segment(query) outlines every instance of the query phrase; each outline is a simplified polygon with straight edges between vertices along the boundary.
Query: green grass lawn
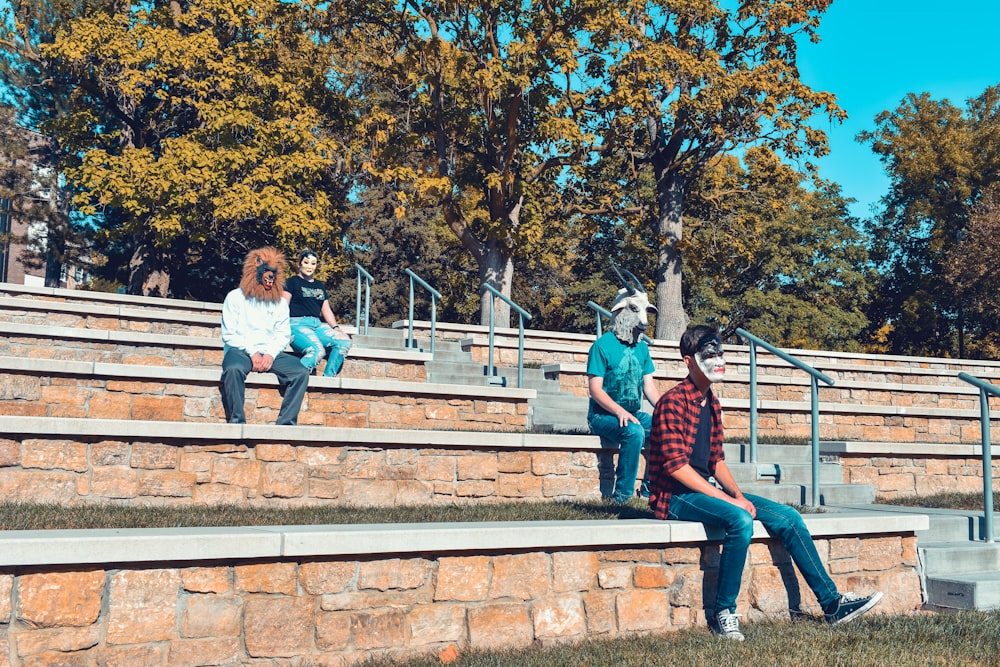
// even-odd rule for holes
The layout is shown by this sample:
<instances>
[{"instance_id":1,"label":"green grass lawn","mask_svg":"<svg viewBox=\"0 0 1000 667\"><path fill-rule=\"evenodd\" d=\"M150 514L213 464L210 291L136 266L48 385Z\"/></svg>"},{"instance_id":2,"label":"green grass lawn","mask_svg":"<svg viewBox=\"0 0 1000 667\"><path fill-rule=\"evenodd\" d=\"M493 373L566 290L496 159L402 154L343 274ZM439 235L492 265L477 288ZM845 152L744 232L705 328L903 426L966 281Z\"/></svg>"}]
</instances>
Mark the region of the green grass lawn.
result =
<instances>
[{"instance_id":1,"label":"green grass lawn","mask_svg":"<svg viewBox=\"0 0 1000 667\"><path fill-rule=\"evenodd\" d=\"M747 639L741 643L720 639L703 628L686 629L670 633L542 648L496 651L471 651L462 655L451 667L623 667L753 666L838 667L941 665L1000 665L1000 612L963 612L954 614L915 614L911 616L885 616L869 615L846 625L831 627L819 621L743 623L741 627ZM424 658L402 661L373 659L363 663L363 667L433 667L441 664L435 654Z\"/></svg>"},{"instance_id":2,"label":"green grass lawn","mask_svg":"<svg viewBox=\"0 0 1000 667\"><path fill-rule=\"evenodd\" d=\"M474 522L505 521L654 518L645 501L635 499L623 505L600 501L578 502L529 502L449 504L390 507L363 507L343 505L327 505L283 509L227 505L172 507L123 504L62 505L27 503L0 503L0 530L69 529L204 526L305 525L378 523Z\"/></svg>"},{"instance_id":3,"label":"green grass lawn","mask_svg":"<svg viewBox=\"0 0 1000 667\"><path fill-rule=\"evenodd\" d=\"M28 503L0 503L0 530L66 529L203 526L288 525L356 524L363 523L422 523L426 522L627 519L654 518L644 499L633 498L629 503L622 505L602 501L473 503L392 507L363 507L343 505L322 505L313 507L279 508L250 507L239 505L170 507L123 504L64 505ZM982 511L982 494L942 494L937 496L877 501L882 503L926 507L941 507ZM1000 494L995 494L994 506L1000 508ZM813 511L800 506L799 511Z\"/></svg>"},{"instance_id":4,"label":"green grass lawn","mask_svg":"<svg viewBox=\"0 0 1000 667\"><path fill-rule=\"evenodd\" d=\"M984 511L983 493L966 493L948 492L926 496L912 496L890 499L878 498L876 502L883 504L917 507L953 509L980 511ZM993 507L1000 510L1000 492L993 492Z\"/></svg>"}]
</instances>

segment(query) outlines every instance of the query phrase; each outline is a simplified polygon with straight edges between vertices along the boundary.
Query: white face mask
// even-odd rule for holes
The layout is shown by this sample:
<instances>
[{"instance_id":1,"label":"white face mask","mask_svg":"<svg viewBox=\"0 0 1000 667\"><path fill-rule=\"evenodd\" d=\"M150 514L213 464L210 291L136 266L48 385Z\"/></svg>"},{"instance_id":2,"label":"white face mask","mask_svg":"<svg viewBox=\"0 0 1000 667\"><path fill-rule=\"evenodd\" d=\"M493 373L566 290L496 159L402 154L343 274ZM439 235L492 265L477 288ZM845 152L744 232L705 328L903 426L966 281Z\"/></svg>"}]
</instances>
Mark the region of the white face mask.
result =
<instances>
[{"instance_id":1,"label":"white face mask","mask_svg":"<svg viewBox=\"0 0 1000 667\"><path fill-rule=\"evenodd\" d=\"M717 336L710 335L702 338L699 342L695 355L695 359L698 367L708 380L712 383L720 381L724 378L725 370L725 363L721 341Z\"/></svg>"},{"instance_id":2,"label":"white face mask","mask_svg":"<svg viewBox=\"0 0 1000 667\"><path fill-rule=\"evenodd\" d=\"M711 383L719 382L723 379L726 370L724 357L721 353L717 354L704 355L701 353L696 353L695 359L699 369Z\"/></svg>"}]
</instances>

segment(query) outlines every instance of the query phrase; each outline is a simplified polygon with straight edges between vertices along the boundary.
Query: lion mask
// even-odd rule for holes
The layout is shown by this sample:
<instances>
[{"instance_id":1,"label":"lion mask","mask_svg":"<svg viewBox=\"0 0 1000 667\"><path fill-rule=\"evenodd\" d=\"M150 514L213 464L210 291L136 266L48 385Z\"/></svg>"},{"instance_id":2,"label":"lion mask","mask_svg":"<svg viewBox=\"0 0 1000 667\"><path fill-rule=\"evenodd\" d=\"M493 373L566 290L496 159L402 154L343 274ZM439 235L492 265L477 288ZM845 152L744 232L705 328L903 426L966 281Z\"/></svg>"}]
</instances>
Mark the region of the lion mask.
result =
<instances>
[{"instance_id":1,"label":"lion mask","mask_svg":"<svg viewBox=\"0 0 1000 667\"><path fill-rule=\"evenodd\" d=\"M245 259L243 267L243 274L240 286L243 293L247 298L268 302L276 302L282 298L282 292L284 285L285 260L283 254L274 247L264 247L250 251Z\"/></svg>"}]
</instances>

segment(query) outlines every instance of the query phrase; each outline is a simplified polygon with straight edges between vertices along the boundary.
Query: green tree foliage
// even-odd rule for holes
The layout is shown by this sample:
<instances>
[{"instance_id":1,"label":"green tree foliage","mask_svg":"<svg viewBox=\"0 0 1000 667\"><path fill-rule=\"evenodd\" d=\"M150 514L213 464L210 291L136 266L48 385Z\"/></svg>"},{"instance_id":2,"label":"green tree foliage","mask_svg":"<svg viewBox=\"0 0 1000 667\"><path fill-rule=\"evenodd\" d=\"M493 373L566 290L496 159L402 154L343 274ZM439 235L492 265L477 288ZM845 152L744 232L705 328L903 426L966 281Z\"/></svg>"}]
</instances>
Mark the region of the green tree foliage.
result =
<instances>
[{"instance_id":1,"label":"green tree foliage","mask_svg":"<svg viewBox=\"0 0 1000 667\"><path fill-rule=\"evenodd\" d=\"M87 262L91 259L86 228L71 209L69 189L60 180L63 152L56 137L42 133L43 124L64 112L65 84L40 52L40 45L52 38L52 32L59 23L85 9L88 3L76 0L13 0L0 7L0 86L2 101L0 124L3 133L2 164L4 182L0 196L8 201L13 215L32 225L32 234L10 240L25 247L19 258L29 268L45 268L45 286L59 286L62 268L65 264Z\"/></svg>"},{"instance_id":2,"label":"green tree foliage","mask_svg":"<svg viewBox=\"0 0 1000 667\"><path fill-rule=\"evenodd\" d=\"M996 269L1000 264L1000 184L995 183L987 187L972 210L968 223L958 243L948 253L944 262L945 282L954 293L958 304L959 349L975 358L1000 359L1000 274Z\"/></svg>"},{"instance_id":3,"label":"green tree foliage","mask_svg":"<svg viewBox=\"0 0 1000 667\"><path fill-rule=\"evenodd\" d=\"M789 157L826 152L826 134L808 124L817 112L838 120L843 114L830 93L813 91L799 80L796 64L796 40L801 34L816 39L819 21L830 0L788 0L781 2L746 2L734 4L709 0L655 1L622 0L611 4L591 37L595 53L588 59L587 72L606 83L599 105L606 123L602 132L606 145L633 157L644 168L651 167L655 184L655 227L648 231L657 239L656 302L660 312L656 325L657 338L676 339L688 323L682 300L683 212L692 183L713 158L758 143Z\"/></svg>"},{"instance_id":4,"label":"green tree foliage","mask_svg":"<svg viewBox=\"0 0 1000 667\"><path fill-rule=\"evenodd\" d=\"M249 247L268 242L292 251L305 244L336 243L337 218L345 187L342 176L343 146L336 136L344 102L325 85L333 50L316 27L328 18L321 6L272 0L190 0L170 2L110 4L68 22L41 51L73 85L68 112L48 125L70 153L81 157L65 171L78 190L76 201L83 213L103 216L108 242L119 240L131 250L129 292L167 294L172 267L201 262L207 271L220 258L239 258Z\"/></svg>"},{"instance_id":5,"label":"green tree foliage","mask_svg":"<svg viewBox=\"0 0 1000 667\"><path fill-rule=\"evenodd\" d=\"M792 170L767 149L757 147L746 152L743 166L732 156L714 161L698 181L687 219L685 298L693 317L700 322L715 320L729 334L739 326L777 345L801 348L860 351L862 334L868 322L863 310L868 302L871 277L863 268L867 262L865 239L856 229L847 211L847 202L834 184L818 181L806 188L803 175Z\"/></svg>"},{"instance_id":6,"label":"green tree foliage","mask_svg":"<svg viewBox=\"0 0 1000 667\"><path fill-rule=\"evenodd\" d=\"M506 295L511 295L515 260L529 253L551 265L551 260L539 257L558 217L541 203L559 203L546 195L566 166L580 162L595 141L582 124L587 98L577 74L585 34L581 31L591 17L608 6L591 0L529 3L518 0L475 0L463 3L410 0L398 6L398 50L387 50L385 40L372 40L374 50L360 59L376 64L383 91L396 94L391 100L373 105L364 115L372 158L366 165L375 178L398 184L400 216L410 204L437 205L444 220L477 265L479 281L488 283ZM487 321L491 295L482 293L480 322ZM502 302L496 305L497 322L507 322L508 310Z\"/></svg>"},{"instance_id":7,"label":"green tree foliage","mask_svg":"<svg viewBox=\"0 0 1000 667\"><path fill-rule=\"evenodd\" d=\"M1000 87L993 87L968 102L963 110L945 100L934 100L927 94L909 94L894 111L884 111L876 117L876 129L859 135L881 159L891 180L891 190L883 200L884 209L870 224L874 258L883 277L870 311L873 328L884 333L887 351L904 354L961 355L961 298L943 278L945 261L965 235L971 216L985 189L1000 180Z\"/></svg>"},{"instance_id":8,"label":"green tree foliage","mask_svg":"<svg viewBox=\"0 0 1000 667\"><path fill-rule=\"evenodd\" d=\"M351 206L352 222L349 229L346 256L372 275L370 325L387 327L409 315L410 295L410 279L404 269L409 269L443 296L435 304L438 321L473 322L478 311L476 270L468 255L455 241L451 231L443 224L436 208L414 207L402 218L393 212L399 201L394 189L370 187L363 190ZM352 265L335 283L328 282L328 286L334 287L331 301L337 313L348 313L352 321L357 308L357 272ZM431 316L431 295L424 287L414 284L414 320L429 320Z\"/></svg>"}]
</instances>

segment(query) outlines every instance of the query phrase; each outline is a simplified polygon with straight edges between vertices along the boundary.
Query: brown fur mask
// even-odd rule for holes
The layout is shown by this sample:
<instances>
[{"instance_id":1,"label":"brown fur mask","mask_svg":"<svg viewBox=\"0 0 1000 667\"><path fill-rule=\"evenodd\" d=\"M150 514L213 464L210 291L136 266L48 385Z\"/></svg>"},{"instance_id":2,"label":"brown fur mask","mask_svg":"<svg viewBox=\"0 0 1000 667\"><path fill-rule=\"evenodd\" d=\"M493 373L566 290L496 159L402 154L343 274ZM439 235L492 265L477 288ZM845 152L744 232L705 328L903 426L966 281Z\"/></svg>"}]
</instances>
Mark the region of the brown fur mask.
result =
<instances>
[{"instance_id":1,"label":"brown fur mask","mask_svg":"<svg viewBox=\"0 0 1000 667\"><path fill-rule=\"evenodd\" d=\"M245 259L243 267L243 274L240 286L243 293L247 298L262 301L276 302L282 298L282 292L284 284L285 258L280 251L272 247L264 247L250 251ZM270 290L264 288L265 278L273 278L274 283Z\"/></svg>"}]
</instances>

